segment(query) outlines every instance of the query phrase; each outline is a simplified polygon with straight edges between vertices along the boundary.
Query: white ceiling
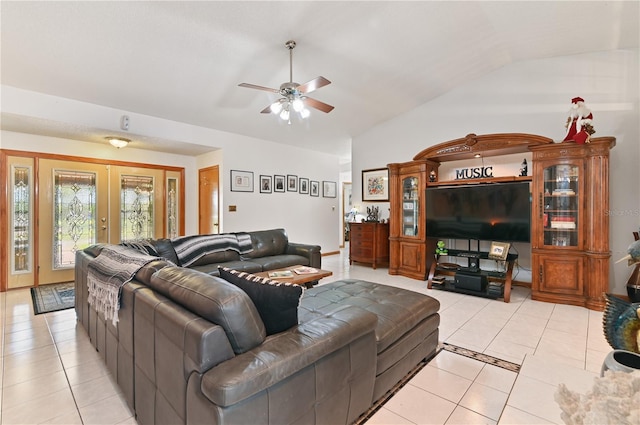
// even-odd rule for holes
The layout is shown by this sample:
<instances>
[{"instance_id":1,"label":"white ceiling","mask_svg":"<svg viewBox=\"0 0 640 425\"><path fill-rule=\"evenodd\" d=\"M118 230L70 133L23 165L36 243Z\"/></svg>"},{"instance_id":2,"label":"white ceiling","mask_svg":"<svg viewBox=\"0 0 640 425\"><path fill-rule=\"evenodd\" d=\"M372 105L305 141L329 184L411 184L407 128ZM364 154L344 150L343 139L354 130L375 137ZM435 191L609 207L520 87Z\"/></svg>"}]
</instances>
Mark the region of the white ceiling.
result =
<instances>
[{"instance_id":1,"label":"white ceiling","mask_svg":"<svg viewBox=\"0 0 640 425\"><path fill-rule=\"evenodd\" d=\"M433 2L319 2L231 1L167 2L163 1L123 2L25 2L1 1L1 83L5 85L138 113L350 157L350 140L377 125L433 99L454 88L516 61L623 48L638 48L639 2L520 2ZM298 41L293 60L293 80L302 83L321 75L333 82L310 96L336 107L330 114L314 111L309 120L287 125L260 111L276 98L276 94L237 87L242 82L277 88L289 79L289 56L284 44L289 38ZM72 123L56 123L13 115L3 110L2 129L94 141L102 140L104 129L79 128ZM167 140L152 144L142 137L132 137L140 146L169 151L176 146ZM201 147L191 146L196 154Z\"/></svg>"}]
</instances>

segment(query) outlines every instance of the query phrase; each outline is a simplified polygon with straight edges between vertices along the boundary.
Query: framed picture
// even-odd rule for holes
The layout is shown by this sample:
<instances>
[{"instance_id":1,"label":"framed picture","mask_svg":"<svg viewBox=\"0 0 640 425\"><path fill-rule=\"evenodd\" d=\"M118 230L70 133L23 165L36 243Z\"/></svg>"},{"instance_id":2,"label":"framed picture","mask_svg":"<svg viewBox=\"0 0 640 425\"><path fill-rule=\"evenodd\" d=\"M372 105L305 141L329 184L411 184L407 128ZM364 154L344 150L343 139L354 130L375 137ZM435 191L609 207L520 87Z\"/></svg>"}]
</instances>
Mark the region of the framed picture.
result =
<instances>
[{"instance_id":1,"label":"framed picture","mask_svg":"<svg viewBox=\"0 0 640 425\"><path fill-rule=\"evenodd\" d=\"M298 180L297 176L293 175L287 175L287 191L296 192L298 191Z\"/></svg>"},{"instance_id":2,"label":"framed picture","mask_svg":"<svg viewBox=\"0 0 640 425\"><path fill-rule=\"evenodd\" d=\"M310 196L315 197L319 197L319 181L310 181Z\"/></svg>"},{"instance_id":3,"label":"framed picture","mask_svg":"<svg viewBox=\"0 0 640 425\"><path fill-rule=\"evenodd\" d=\"M307 178L299 178L299 193L302 194L309 194L309 179Z\"/></svg>"},{"instance_id":4,"label":"framed picture","mask_svg":"<svg viewBox=\"0 0 640 425\"><path fill-rule=\"evenodd\" d=\"M338 197L337 196L337 187L336 182L328 181L323 181L323 197L332 198Z\"/></svg>"},{"instance_id":5,"label":"framed picture","mask_svg":"<svg viewBox=\"0 0 640 425\"><path fill-rule=\"evenodd\" d=\"M270 175L260 175L260 193L272 193L273 190L272 185L272 176Z\"/></svg>"},{"instance_id":6,"label":"framed picture","mask_svg":"<svg viewBox=\"0 0 640 425\"><path fill-rule=\"evenodd\" d=\"M242 192L254 192L253 172L236 170L231 170L231 191Z\"/></svg>"},{"instance_id":7,"label":"framed picture","mask_svg":"<svg viewBox=\"0 0 640 425\"><path fill-rule=\"evenodd\" d=\"M492 242L491 245L488 257L495 260L502 260L502 261L506 260L510 246L510 243L496 242Z\"/></svg>"},{"instance_id":8,"label":"framed picture","mask_svg":"<svg viewBox=\"0 0 640 425\"><path fill-rule=\"evenodd\" d=\"M285 176L283 175L274 175L273 190L275 192L285 192L285 183L286 185Z\"/></svg>"},{"instance_id":9,"label":"framed picture","mask_svg":"<svg viewBox=\"0 0 640 425\"><path fill-rule=\"evenodd\" d=\"M362 170L362 201L389 201L389 174L387 168L381 168L379 169Z\"/></svg>"}]
</instances>

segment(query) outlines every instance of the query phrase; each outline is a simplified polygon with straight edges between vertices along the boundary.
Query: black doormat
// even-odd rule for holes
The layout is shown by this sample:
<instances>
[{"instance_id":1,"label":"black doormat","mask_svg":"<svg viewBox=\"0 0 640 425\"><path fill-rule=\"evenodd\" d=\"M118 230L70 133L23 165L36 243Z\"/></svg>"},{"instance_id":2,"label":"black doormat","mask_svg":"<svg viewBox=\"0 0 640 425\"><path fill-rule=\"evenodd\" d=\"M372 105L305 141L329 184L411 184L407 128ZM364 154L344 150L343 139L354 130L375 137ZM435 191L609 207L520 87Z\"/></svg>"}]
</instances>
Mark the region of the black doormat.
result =
<instances>
[{"instance_id":1,"label":"black doormat","mask_svg":"<svg viewBox=\"0 0 640 425\"><path fill-rule=\"evenodd\" d=\"M31 288L31 294L33 302L34 315L73 308L75 303L75 286L74 282L67 282L65 283L49 284Z\"/></svg>"}]
</instances>

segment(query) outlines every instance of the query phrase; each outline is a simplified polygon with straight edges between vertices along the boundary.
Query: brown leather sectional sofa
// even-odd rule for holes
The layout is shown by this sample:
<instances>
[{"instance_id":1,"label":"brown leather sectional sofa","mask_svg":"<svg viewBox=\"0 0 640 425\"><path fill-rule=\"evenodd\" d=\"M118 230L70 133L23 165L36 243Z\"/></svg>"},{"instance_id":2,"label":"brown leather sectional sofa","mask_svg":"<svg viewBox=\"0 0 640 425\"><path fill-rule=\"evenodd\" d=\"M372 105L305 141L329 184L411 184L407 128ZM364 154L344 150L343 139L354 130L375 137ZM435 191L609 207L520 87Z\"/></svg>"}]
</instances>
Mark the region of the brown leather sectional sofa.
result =
<instances>
[{"instance_id":1,"label":"brown leather sectional sofa","mask_svg":"<svg viewBox=\"0 0 640 425\"><path fill-rule=\"evenodd\" d=\"M435 355L438 342L439 302L428 296L397 288L359 280L341 280L305 290L298 311L298 324L283 332L267 336L256 308L245 292L220 277L172 264L163 259L153 260L141 268L133 280L122 286L118 323L114 324L88 304L87 266L100 253L100 245L76 253L76 315L120 387L139 424L348 424L353 422L422 360ZM319 261L309 260L309 266L320 267Z\"/></svg>"}]
</instances>

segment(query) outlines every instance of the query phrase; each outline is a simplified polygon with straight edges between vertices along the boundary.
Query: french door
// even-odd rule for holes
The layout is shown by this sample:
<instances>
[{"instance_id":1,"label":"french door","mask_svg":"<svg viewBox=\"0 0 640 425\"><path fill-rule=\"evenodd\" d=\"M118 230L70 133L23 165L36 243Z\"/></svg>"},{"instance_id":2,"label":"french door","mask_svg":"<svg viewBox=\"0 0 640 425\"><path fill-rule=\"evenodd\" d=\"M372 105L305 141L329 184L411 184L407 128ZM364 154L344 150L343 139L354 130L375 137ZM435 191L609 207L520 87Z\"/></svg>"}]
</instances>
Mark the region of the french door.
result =
<instances>
[{"instance_id":1,"label":"french door","mask_svg":"<svg viewBox=\"0 0 640 425\"><path fill-rule=\"evenodd\" d=\"M8 188L4 223L8 241L8 249L4 251L2 273L7 279L1 290L60 282L72 281L74 277L75 251L96 243L118 243L128 240L177 236L183 232L183 169L158 167L150 168L128 164L110 164L87 161L2 155L5 171L3 181Z\"/></svg>"}]
</instances>

